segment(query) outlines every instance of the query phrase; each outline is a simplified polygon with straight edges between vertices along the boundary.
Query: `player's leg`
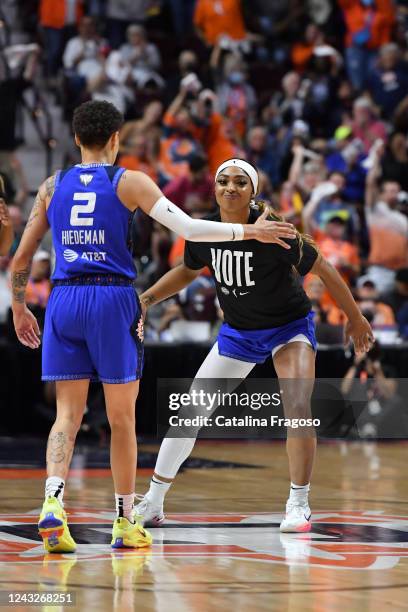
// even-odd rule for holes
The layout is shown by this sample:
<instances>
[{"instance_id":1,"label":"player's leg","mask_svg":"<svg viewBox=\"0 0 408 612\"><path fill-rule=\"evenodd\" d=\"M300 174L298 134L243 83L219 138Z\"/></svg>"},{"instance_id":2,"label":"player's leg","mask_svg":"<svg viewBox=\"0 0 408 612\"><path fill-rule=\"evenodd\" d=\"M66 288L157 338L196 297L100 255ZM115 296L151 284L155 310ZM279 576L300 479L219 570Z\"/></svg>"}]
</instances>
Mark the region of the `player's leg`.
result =
<instances>
[{"instance_id":1,"label":"player's leg","mask_svg":"<svg viewBox=\"0 0 408 612\"><path fill-rule=\"evenodd\" d=\"M285 418L311 418L311 397L313 390L315 371L315 354L311 346L303 342L293 342L285 345L274 355L273 360L283 394L282 393ZM310 482L316 450L316 437L314 429L306 427L292 430L288 429L287 448L291 485L287 508L286 516L281 525L281 530L288 531L309 531L311 526L308 499Z\"/></svg>"},{"instance_id":2,"label":"player's leg","mask_svg":"<svg viewBox=\"0 0 408 612\"><path fill-rule=\"evenodd\" d=\"M138 514L144 517L144 524L157 526L164 521L163 507L164 499L181 466L191 453L197 437L185 437L181 438L165 437L162 442L148 493L144 497L136 509ZM195 378L196 384L200 388L199 379L230 379L228 389L230 393L239 385L241 380L245 379L253 368L255 364L224 356L219 354L218 343L216 343L199 369ZM209 412L208 417L213 413ZM193 381L192 390L195 383Z\"/></svg>"},{"instance_id":3,"label":"player's leg","mask_svg":"<svg viewBox=\"0 0 408 612\"><path fill-rule=\"evenodd\" d=\"M123 384L104 384L104 390L107 415L111 431L111 442L110 453L112 474L114 482L117 516L113 529L112 546L116 548L149 546L152 541L151 535L135 522L133 509L137 459L137 446L135 416L135 406L139 388L139 379Z\"/></svg>"},{"instance_id":4,"label":"player's leg","mask_svg":"<svg viewBox=\"0 0 408 612\"><path fill-rule=\"evenodd\" d=\"M82 420L86 402L89 384L89 380L83 380L56 381L56 395L57 411L56 418L49 435L47 447L47 478L45 488L45 499L39 522L39 533L43 539L45 548L49 552L73 552L75 548L75 543L69 532L66 515L63 509L63 494L77 434Z\"/></svg>"}]
</instances>

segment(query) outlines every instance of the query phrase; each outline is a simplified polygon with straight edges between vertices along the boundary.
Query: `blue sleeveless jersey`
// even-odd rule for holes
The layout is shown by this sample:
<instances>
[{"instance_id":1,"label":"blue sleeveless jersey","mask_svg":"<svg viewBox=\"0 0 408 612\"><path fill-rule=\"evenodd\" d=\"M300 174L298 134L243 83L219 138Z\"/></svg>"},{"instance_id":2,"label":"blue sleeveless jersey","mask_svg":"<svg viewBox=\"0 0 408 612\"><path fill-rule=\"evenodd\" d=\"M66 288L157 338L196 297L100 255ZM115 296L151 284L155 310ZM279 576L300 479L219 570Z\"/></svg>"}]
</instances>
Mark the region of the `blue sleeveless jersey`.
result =
<instances>
[{"instance_id":1,"label":"blue sleeveless jersey","mask_svg":"<svg viewBox=\"0 0 408 612\"><path fill-rule=\"evenodd\" d=\"M116 194L117 183L125 168L101 164L76 165L68 170L61 171L56 175L54 192L47 213L48 220L51 228L56 256L56 265L52 279L69 279L75 277L98 274L112 274L135 278L136 272L131 254L130 229L133 214L122 204Z\"/></svg>"}]
</instances>

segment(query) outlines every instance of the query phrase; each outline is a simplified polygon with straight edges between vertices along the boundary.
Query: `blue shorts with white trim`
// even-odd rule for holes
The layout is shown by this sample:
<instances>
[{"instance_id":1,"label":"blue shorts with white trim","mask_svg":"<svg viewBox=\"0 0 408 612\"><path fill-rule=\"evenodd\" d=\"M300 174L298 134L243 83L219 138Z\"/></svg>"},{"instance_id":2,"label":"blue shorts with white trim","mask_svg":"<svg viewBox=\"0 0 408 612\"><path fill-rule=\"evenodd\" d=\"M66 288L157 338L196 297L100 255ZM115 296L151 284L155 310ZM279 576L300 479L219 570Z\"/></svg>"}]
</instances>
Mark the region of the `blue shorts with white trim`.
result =
<instances>
[{"instance_id":1,"label":"blue shorts with white trim","mask_svg":"<svg viewBox=\"0 0 408 612\"><path fill-rule=\"evenodd\" d=\"M133 286L106 286L84 285L57 286L53 288L47 307L43 337L42 360L42 380L49 381L88 379L109 383L125 383L140 379L143 365L143 328L140 322L141 312L139 300Z\"/></svg>"},{"instance_id":2,"label":"blue shorts with white trim","mask_svg":"<svg viewBox=\"0 0 408 612\"><path fill-rule=\"evenodd\" d=\"M285 345L299 336L299 339L310 344L315 352L317 348L317 343L315 334L314 313L312 310L306 316L279 327L259 330L244 330L236 329L225 323L221 326L218 337L218 347L220 355L226 356L251 363L264 363L269 356L276 351L277 348Z\"/></svg>"}]
</instances>

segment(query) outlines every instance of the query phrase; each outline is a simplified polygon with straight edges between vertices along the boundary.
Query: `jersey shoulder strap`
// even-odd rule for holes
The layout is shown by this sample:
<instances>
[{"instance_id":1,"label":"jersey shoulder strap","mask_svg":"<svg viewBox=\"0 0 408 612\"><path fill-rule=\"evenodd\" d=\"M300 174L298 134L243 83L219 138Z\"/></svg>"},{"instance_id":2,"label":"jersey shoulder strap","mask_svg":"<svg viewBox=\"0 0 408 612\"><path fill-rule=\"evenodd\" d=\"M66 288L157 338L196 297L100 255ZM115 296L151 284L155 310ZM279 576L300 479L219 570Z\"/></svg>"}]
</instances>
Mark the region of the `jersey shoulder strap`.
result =
<instances>
[{"instance_id":1,"label":"jersey shoulder strap","mask_svg":"<svg viewBox=\"0 0 408 612\"><path fill-rule=\"evenodd\" d=\"M106 172L114 190L116 192L117 187L119 180L123 173L126 169L122 167L114 165L115 166L104 166Z\"/></svg>"}]
</instances>

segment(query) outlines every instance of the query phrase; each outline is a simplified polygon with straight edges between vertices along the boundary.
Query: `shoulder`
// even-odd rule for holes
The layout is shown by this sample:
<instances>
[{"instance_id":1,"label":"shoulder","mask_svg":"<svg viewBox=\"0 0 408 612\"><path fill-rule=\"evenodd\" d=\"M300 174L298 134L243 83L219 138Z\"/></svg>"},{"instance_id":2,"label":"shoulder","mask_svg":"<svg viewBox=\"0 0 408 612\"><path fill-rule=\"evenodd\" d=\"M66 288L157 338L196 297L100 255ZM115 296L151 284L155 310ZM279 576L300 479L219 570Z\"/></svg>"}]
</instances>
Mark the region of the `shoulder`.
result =
<instances>
[{"instance_id":1,"label":"shoulder","mask_svg":"<svg viewBox=\"0 0 408 612\"><path fill-rule=\"evenodd\" d=\"M40 186L38 192L41 199L49 201L52 197L54 193L55 189L57 173L56 173L45 180Z\"/></svg>"}]
</instances>

